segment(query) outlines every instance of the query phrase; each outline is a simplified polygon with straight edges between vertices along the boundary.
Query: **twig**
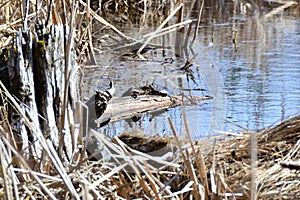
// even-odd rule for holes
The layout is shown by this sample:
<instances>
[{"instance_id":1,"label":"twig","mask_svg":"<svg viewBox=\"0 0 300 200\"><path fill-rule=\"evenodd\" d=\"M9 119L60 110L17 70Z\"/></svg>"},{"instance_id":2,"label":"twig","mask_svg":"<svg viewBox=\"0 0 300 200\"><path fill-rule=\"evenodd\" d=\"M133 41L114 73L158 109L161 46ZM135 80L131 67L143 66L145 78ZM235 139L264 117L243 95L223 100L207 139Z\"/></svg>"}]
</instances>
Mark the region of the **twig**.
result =
<instances>
[{"instance_id":1,"label":"twig","mask_svg":"<svg viewBox=\"0 0 300 200\"><path fill-rule=\"evenodd\" d=\"M201 17L203 9L204 4L204 0L202 0L202 1L199 11L197 23L195 30L194 36L191 42L190 46L192 46L197 37L200 24L201 21Z\"/></svg>"},{"instance_id":2,"label":"twig","mask_svg":"<svg viewBox=\"0 0 300 200\"><path fill-rule=\"evenodd\" d=\"M129 40L134 40L134 39L128 36L127 36L120 31L114 26L107 22L107 21L97 14L92 10L90 10L90 14L97 20L101 23L109 27L114 31L124 38L124 39ZM85 5L83 6L87 6L88 5L81 0L79 0L80 4Z\"/></svg>"},{"instance_id":3,"label":"twig","mask_svg":"<svg viewBox=\"0 0 300 200\"><path fill-rule=\"evenodd\" d=\"M206 193L205 194L205 195L207 199L209 198L208 193L209 195L209 188L208 181L206 173L206 168L203 156L201 150L198 151L200 152L196 152L195 148L194 143L192 140L191 135L189 129L187 120L186 115L184 103L184 101L181 102L183 102L181 107L183 119L184 120L184 124L188 138L190 144L192 149L193 154L195 157L196 162L198 167L199 167L201 178L202 184L204 184Z\"/></svg>"},{"instance_id":4,"label":"twig","mask_svg":"<svg viewBox=\"0 0 300 200\"><path fill-rule=\"evenodd\" d=\"M137 55L142 58L144 57L141 54L141 53L143 50L155 36L169 21L182 7L183 5L181 2L178 7L173 10L175 11L172 11L172 12L162 23L150 36L146 41L139 49L137 52Z\"/></svg>"},{"instance_id":5,"label":"twig","mask_svg":"<svg viewBox=\"0 0 300 200\"><path fill-rule=\"evenodd\" d=\"M191 167L190 162L185 155L179 141L177 136L176 133L174 126L170 117L168 119L170 127L176 142L179 149L179 151L183 159L185 165L187 169L188 173L190 177L194 183L193 185L194 191L194 197L196 200L200 200L201 199L200 194L198 188L198 184L197 177L195 177L194 172L193 172Z\"/></svg>"},{"instance_id":6,"label":"twig","mask_svg":"<svg viewBox=\"0 0 300 200\"><path fill-rule=\"evenodd\" d=\"M31 169L27 163L19 153L13 148L12 147L8 141L4 138L2 137L3 142L8 146L10 147L10 149L13 153L18 159L22 164L28 171L29 173L37 182L42 188L49 196L52 199L56 199L56 197L54 195L41 180L35 173L33 173Z\"/></svg>"},{"instance_id":7,"label":"twig","mask_svg":"<svg viewBox=\"0 0 300 200\"><path fill-rule=\"evenodd\" d=\"M257 162L258 158L257 155L258 148L257 143L257 138L256 133L252 132L250 132L251 144L250 143L251 149L251 166L250 164L251 170L251 182L250 184L251 200L256 200L257 198Z\"/></svg>"}]
</instances>

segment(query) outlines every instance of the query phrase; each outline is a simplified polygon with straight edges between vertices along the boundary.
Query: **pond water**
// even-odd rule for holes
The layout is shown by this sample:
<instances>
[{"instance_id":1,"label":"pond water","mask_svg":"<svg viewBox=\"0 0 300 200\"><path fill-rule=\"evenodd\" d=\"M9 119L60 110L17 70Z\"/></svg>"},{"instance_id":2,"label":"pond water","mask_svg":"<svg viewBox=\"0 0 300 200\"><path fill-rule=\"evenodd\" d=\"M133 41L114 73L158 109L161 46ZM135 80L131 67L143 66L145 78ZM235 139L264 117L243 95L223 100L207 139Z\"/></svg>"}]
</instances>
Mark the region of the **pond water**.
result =
<instances>
[{"instance_id":1,"label":"pond water","mask_svg":"<svg viewBox=\"0 0 300 200\"><path fill-rule=\"evenodd\" d=\"M178 34L172 33L156 38L151 42L168 47L151 50L144 54L148 61L136 59L125 60L119 55L113 54L97 55L98 67L86 71L85 83L89 86L86 96L90 96L95 88L102 85L109 80L114 80L117 89L116 96L122 96L128 88L141 86L152 83L157 86L166 89L172 94L196 95L200 96L209 95L214 99L184 106L190 131L194 139L199 139L214 136L226 131L239 132L244 129L251 130L259 130L273 125L284 119L300 114L300 17L292 14L265 19L256 15L249 16L228 14L221 17L222 11L210 18L208 13L204 14L202 25L199 30L199 34L191 49L174 49L178 42ZM163 112L144 115L140 121L134 122L130 119L112 123L100 129L109 135L114 136L131 129L140 129L149 134L172 135L168 122L169 116L175 125L177 134L186 135L180 106ZM139 28L131 27L124 33L133 37L138 37ZM180 69L189 58L191 62L190 73ZM237 30L236 46L232 43L233 30Z\"/></svg>"}]
</instances>

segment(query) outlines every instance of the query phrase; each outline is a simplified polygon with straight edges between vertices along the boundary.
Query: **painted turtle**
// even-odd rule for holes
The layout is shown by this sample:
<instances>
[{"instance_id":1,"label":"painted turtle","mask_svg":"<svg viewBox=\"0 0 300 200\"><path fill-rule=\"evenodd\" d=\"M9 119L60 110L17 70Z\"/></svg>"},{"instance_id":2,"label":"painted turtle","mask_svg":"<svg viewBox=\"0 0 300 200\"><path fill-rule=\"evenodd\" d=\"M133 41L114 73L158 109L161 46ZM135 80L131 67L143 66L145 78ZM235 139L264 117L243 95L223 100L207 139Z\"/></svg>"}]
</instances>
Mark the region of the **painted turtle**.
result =
<instances>
[{"instance_id":1,"label":"painted turtle","mask_svg":"<svg viewBox=\"0 0 300 200\"><path fill-rule=\"evenodd\" d=\"M153 86L153 84L149 85L143 86L139 88L132 89L131 94L132 97L135 98L140 95L155 95L162 96L164 97L169 95L168 91L164 89L160 89Z\"/></svg>"}]
</instances>

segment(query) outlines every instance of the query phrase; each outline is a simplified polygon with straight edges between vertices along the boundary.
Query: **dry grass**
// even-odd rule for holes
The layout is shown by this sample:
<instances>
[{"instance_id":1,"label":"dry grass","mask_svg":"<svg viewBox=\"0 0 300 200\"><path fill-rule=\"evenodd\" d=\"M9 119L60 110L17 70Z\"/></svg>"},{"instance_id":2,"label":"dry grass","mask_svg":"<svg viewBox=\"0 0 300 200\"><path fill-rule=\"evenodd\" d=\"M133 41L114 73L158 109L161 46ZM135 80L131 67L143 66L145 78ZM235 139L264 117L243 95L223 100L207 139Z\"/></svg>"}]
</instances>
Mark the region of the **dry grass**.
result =
<instances>
[{"instance_id":1,"label":"dry grass","mask_svg":"<svg viewBox=\"0 0 300 200\"><path fill-rule=\"evenodd\" d=\"M271 129L267 129L259 133L248 132L229 138L206 141L192 142L187 125L186 129L188 141L184 146L180 141L174 130L171 119L169 121L175 142L176 149L172 151L165 151L159 156L141 152L130 147L118 138L114 138L113 142L102 134L92 130L88 133L97 141L98 154L86 155L89 151L87 140L82 132L73 142L76 147L70 160L61 159L49 138L45 137L38 128L31 123L30 119L13 96L7 91L1 82L0 93L2 105L0 109L0 197L7 199L40 199L44 198L53 199L130 199L134 198L153 199L247 199L251 198L274 199L294 199L300 196L299 167L299 158L300 117L295 117ZM36 22L44 25L63 24L73 28L73 35L70 33L69 40L74 39L76 43L75 49L78 63L86 62L95 63L93 48L93 22L97 21L105 28L112 30L122 39L130 44L141 43L138 53L142 58L141 51L153 38L181 28L187 24L191 24L190 20L183 21L183 16L179 17L176 24L165 26L177 12L183 12L183 4L178 4L164 19L155 31L146 35L139 41L125 35L116 27L100 16L98 12L90 9L89 4L82 1L75 3L63 0L61 1L53 0L53 4L46 5L46 1L37 2L31 1L0 1L0 49L9 48L15 32L21 28L34 31ZM41 146L42 158L38 159L34 153L33 144L23 138L18 131L13 128L10 113L10 108L18 113L29 131L36 135ZM146 24L147 10L144 5L141 24ZM146 5L147 1L139 1ZM77 113L80 117L83 113Z\"/></svg>"},{"instance_id":2,"label":"dry grass","mask_svg":"<svg viewBox=\"0 0 300 200\"><path fill-rule=\"evenodd\" d=\"M1 159L0 195L9 199L20 197L42 198L46 196L51 199L66 197L89 199L93 198L108 199L130 199L134 198L163 199L173 198L178 199L186 199L191 197L195 199L216 199L233 197L237 199L250 199L251 173L255 172L256 176L254 181L256 186L254 193L259 198L267 199L294 198L299 197L300 186L298 169L300 168L299 159L300 117L296 117L282 123L274 128L265 130L259 133L245 132L228 139L218 139L216 143L205 141L181 143L173 128L173 139L163 139L163 143L168 140L176 147L173 151L162 149L158 157L151 153L143 153L130 147L118 138L114 138L113 142L101 133L91 130L89 134L97 144L99 154L88 157L85 150L78 156L83 158L69 164L61 162L50 141L46 140L43 147L45 151L44 157L46 161L41 160L25 159L29 156L18 148L20 144L7 119L7 104L1 108L1 137L0 141L1 149ZM258 147L254 150L257 154L257 168L251 170L251 137L254 133L257 138ZM48 170L40 171L40 164L49 165ZM173 127L171 119L169 119L171 128ZM141 136L143 140L146 146L145 137ZM9 97L2 95L4 99Z\"/></svg>"},{"instance_id":3,"label":"dry grass","mask_svg":"<svg viewBox=\"0 0 300 200\"><path fill-rule=\"evenodd\" d=\"M254 180L255 182L255 194L258 198L269 199L293 199L300 196L299 195L300 182L296 180L299 178L299 171L297 171L297 165L286 165L283 167L284 164L290 163L291 160L299 163L300 155L299 156L300 123L300 116L288 120L271 129L266 129L258 133L248 131L229 139L217 141L214 146L215 151L211 151L206 156L206 163L208 168L216 168L215 174L226 182L226 186L234 193L239 193L243 195L242 199L246 199L250 198L251 192L251 177L254 172L255 174ZM251 149L251 138L254 134L257 139L257 149ZM254 150L257 157L257 162L255 165L251 164L251 154ZM250 166L257 166L254 169Z\"/></svg>"}]
</instances>

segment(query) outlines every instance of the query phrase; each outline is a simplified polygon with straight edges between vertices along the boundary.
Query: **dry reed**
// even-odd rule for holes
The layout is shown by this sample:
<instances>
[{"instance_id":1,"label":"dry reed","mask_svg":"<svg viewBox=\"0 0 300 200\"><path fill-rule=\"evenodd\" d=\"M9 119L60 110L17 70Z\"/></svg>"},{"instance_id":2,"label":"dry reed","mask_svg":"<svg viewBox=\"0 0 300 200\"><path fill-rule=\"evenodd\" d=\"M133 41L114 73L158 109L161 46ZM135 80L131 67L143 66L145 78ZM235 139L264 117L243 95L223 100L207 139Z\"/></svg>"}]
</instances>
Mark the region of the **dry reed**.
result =
<instances>
[{"instance_id":1,"label":"dry reed","mask_svg":"<svg viewBox=\"0 0 300 200\"><path fill-rule=\"evenodd\" d=\"M171 152L167 150L164 155L157 157L148 153L143 153L132 148L116 137L112 143L111 139L96 131L91 130L90 134L101 147L100 156L97 160L84 159L74 168L63 165L52 146L51 141L47 141L43 147L46 151L49 157L47 164L50 165L49 171L40 171L32 166L32 160L24 160L24 155L14 143L18 144L7 118L7 100L5 106L1 106L1 137L0 141L1 149L1 174L0 181L2 189L2 194L8 198L27 195L36 198L43 196L53 199L59 198L59 194L81 198L97 198L110 199L123 198L127 199L144 197L156 199L172 198L199 198L214 199L218 197L241 199L249 199L251 190L250 184L251 180L251 135L255 134L257 138L257 160L255 194L259 198L297 198L300 185L298 178L299 161L300 117L296 117L282 123L274 128L264 130L260 133L246 132L228 139L220 139L213 145L207 146L208 141L202 141L194 142L189 139L189 143L182 146L174 130L174 138L179 150ZM10 99L2 87L2 99ZM186 129L189 136L188 126ZM171 128L172 123L170 119Z\"/></svg>"},{"instance_id":2,"label":"dry reed","mask_svg":"<svg viewBox=\"0 0 300 200\"><path fill-rule=\"evenodd\" d=\"M299 167L299 159L300 118L296 117L282 123L274 128L264 130L260 133L248 132L229 138L208 141L192 142L186 120L184 109L183 116L189 144L182 145L174 130L171 120L169 119L178 150L171 152L167 151L159 157L133 149L118 138L112 140L95 131L90 131L90 136L94 137L101 146L99 151L100 157L95 161L96 154L88 157L85 147L87 146L84 136L88 132L81 127L80 133L77 140L73 139L74 145L78 151L73 154L73 162L67 163L59 157L50 140L45 138L42 133L31 124L29 119L13 96L6 89L1 82L0 93L2 105L0 111L0 197L8 199L30 198L35 199L43 198L56 199L66 198L85 199L129 199L136 198L159 199L187 199L191 198L200 199L247 199L251 196L264 199L296 198L300 196ZM177 24L164 27L177 12L184 5L180 3L154 32L145 35L145 39L138 41L124 34L94 11L90 9L89 5L80 0L78 5L62 0L49 5L24 1L0 1L0 32L5 32L5 36L1 38L0 49L7 48L10 44L14 33L21 27L33 30L37 21L49 21L49 24L68 24L72 30L65 47L66 51L70 51L69 44L74 37L78 63L87 61L94 63L94 58L92 38L92 21L95 20L114 31L121 38L131 42L141 42L138 52L139 55L143 49L153 38L181 28L185 24L191 24L189 20L183 22L181 17ZM32 155L28 155L29 150L20 148L28 141L20 141L20 137L10 124L9 113L9 108L15 109L20 115L31 131L37 134L43 149L43 160L38 160ZM142 22L145 23L147 9L144 5ZM77 115L83 115L78 105ZM32 144L28 144L26 148L32 148ZM65 105L68 100L65 93ZM68 80L69 73L64 76ZM254 171L256 176L251 177ZM147 1L142 1L145 6ZM78 121L84 120L78 117Z\"/></svg>"}]
</instances>

